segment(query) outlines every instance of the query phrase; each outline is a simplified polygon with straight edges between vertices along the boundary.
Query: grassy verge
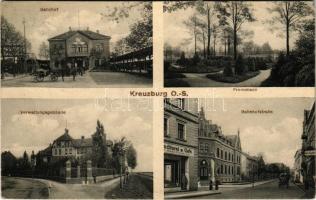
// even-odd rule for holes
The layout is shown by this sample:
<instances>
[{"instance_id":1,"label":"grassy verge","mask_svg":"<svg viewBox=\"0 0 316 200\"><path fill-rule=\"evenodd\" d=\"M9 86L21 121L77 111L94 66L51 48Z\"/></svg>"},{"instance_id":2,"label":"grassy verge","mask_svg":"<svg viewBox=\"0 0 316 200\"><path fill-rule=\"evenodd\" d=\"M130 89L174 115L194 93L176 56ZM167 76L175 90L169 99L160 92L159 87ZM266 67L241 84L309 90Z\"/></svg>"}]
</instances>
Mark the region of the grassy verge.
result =
<instances>
[{"instance_id":1,"label":"grassy verge","mask_svg":"<svg viewBox=\"0 0 316 200\"><path fill-rule=\"evenodd\" d=\"M153 194L152 187L148 186L149 185L153 185L152 179L151 181L142 180L145 178L143 178L138 176L132 175L129 180L128 183L123 186L123 189L120 189L119 185L109 192L105 194L105 198L108 199L151 199L153 198Z\"/></svg>"},{"instance_id":2,"label":"grassy verge","mask_svg":"<svg viewBox=\"0 0 316 200\"><path fill-rule=\"evenodd\" d=\"M212 80L219 81L217 82L234 83L238 83L247 80L256 76L260 74L260 71L256 71L254 72L247 72L247 73L243 75L225 76L225 75L221 73L217 74L208 74L206 77Z\"/></svg>"}]
</instances>

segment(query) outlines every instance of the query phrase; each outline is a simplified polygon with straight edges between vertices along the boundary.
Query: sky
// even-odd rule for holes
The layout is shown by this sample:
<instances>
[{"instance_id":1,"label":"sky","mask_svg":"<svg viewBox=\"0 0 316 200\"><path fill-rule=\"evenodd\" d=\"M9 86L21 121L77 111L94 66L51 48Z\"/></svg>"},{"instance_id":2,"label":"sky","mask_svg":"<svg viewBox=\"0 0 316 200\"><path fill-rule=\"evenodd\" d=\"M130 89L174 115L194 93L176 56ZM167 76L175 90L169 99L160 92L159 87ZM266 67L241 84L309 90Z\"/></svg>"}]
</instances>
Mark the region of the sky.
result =
<instances>
[{"instance_id":1,"label":"sky","mask_svg":"<svg viewBox=\"0 0 316 200\"><path fill-rule=\"evenodd\" d=\"M237 134L238 128L240 131L241 145L243 151L252 155L256 155L259 153L263 153L266 162L270 163L277 162L282 162L288 166L293 167L294 161L294 157L296 150L300 149L302 143L301 136L303 128L303 117L304 109L311 109L314 99L312 98L279 98L245 99L235 98L233 99L200 99L200 103L204 107L206 118L210 120L221 127L224 135ZM273 114L242 114L240 110L259 110L258 109L267 110L271 110Z\"/></svg>"},{"instance_id":2,"label":"sky","mask_svg":"<svg viewBox=\"0 0 316 200\"><path fill-rule=\"evenodd\" d=\"M242 25L242 29L252 31L254 32L253 41L257 44L261 45L265 43L265 42L269 42L270 46L274 49L282 50L286 48L286 39L278 36L279 32L275 31L272 32L267 28L271 26L263 22L267 20L271 19L272 15L268 12L267 8L271 7L272 3L264 1L262 2L250 2L252 5L254 17L257 19L255 22L246 22ZM195 8L188 8L186 9L181 9L171 13L164 13L164 42L174 47L181 47L184 51L188 51L194 48L193 39L188 46L182 44L187 39L191 38L191 34L183 23L183 22L188 20L195 12ZM290 40L290 47L292 47L296 37L297 37L297 34L293 34ZM199 45L202 49L202 44Z\"/></svg>"},{"instance_id":3,"label":"sky","mask_svg":"<svg viewBox=\"0 0 316 200\"><path fill-rule=\"evenodd\" d=\"M2 15L11 23L23 34L23 18L26 22L26 38L32 43L32 52L38 56L39 46L43 41L48 43L47 39L68 31L70 26L74 30L79 28L85 30L88 26L90 31L94 31L99 30L101 34L111 36L111 48L113 48L113 44L120 39L128 35L130 31L129 29L130 25L137 21L140 17L140 7L136 7L130 10L130 16L118 22L102 16L101 13L108 14L112 12L115 7L119 8L126 5L130 5L129 3L113 2L75 2L28 2L27 4L24 2L2 2ZM58 12L46 12L40 11L40 8L58 8Z\"/></svg>"},{"instance_id":4,"label":"sky","mask_svg":"<svg viewBox=\"0 0 316 200\"><path fill-rule=\"evenodd\" d=\"M150 99L144 100L140 99L136 100L118 99L80 100L75 100L69 99L65 100L31 99L3 99L1 106L2 111L1 144L2 151L10 150L15 156L20 157L26 149L29 154L34 150L36 152L45 148L58 137L63 134L66 126L69 130L69 134L74 138L81 138L82 135L89 139L95 131L97 119L103 124L107 135L107 139L113 140L117 140L124 136L132 142L137 152L137 159L138 164L134 171L152 171L153 140L152 113L152 102ZM65 111L65 114L53 115L44 115L20 114L20 111Z\"/></svg>"}]
</instances>

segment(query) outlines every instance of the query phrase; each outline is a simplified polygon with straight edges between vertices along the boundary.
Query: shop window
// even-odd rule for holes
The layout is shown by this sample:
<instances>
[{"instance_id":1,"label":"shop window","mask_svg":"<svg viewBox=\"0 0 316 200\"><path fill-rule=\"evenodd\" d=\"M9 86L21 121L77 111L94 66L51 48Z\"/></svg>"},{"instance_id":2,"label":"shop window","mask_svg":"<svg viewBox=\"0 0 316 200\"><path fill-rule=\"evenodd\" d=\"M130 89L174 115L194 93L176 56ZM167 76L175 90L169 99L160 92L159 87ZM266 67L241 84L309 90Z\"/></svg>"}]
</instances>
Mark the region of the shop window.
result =
<instances>
[{"instance_id":1,"label":"shop window","mask_svg":"<svg viewBox=\"0 0 316 200\"><path fill-rule=\"evenodd\" d=\"M185 128L184 124L178 123L178 139L185 140Z\"/></svg>"},{"instance_id":2,"label":"shop window","mask_svg":"<svg viewBox=\"0 0 316 200\"><path fill-rule=\"evenodd\" d=\"M168 133L169 127L169 119L165 117L164 120L164 136L168 136L170 134Z\"/></svg>"}]
</instances>

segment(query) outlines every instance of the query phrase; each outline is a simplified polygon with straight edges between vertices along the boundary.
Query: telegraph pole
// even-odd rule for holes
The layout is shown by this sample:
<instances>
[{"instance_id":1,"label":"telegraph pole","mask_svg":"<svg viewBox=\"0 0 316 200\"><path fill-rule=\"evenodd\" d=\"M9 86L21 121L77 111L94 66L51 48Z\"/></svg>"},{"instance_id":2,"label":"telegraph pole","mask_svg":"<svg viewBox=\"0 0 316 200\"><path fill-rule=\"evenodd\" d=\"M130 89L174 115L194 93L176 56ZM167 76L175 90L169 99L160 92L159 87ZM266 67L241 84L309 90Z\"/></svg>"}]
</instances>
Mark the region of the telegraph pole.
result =
<instances>
[{"instance_id":1,"label":"telegraph pole","mask_svg":"<svg viewBox=\"0 0 316 200\"><path fill-rule=\"evenodd\" d=\"M26 41L26 37L25 24L26 22L24 17L23 20L24 21L22 21L24 29L24 72L26 73L27 72L26 69L26 62L27 52Z\"/></svg>"}]
</instances>

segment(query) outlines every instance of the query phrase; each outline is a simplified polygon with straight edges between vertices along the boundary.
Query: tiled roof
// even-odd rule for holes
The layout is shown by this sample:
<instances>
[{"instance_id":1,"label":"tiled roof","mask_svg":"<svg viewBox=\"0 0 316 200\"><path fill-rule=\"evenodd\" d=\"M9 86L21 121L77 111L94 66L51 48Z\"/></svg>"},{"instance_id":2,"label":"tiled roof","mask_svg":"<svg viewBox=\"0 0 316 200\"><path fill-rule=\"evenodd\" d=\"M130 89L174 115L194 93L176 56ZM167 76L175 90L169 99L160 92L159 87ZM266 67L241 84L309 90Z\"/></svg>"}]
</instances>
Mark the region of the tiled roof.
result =
<instances>
[{"instance_id":1,"label":"tiled roof","mask_svg":"<svg viewBox=\"0 0 316 200\"><path fill-rule=\"evenodd\" d=\"M92 40L100 40L109 39L112 37L98 33L92 31L86 30L72 30L56 36L49 39L47 40L65 40L71 37L77 33L81 34L87 37Z\"/></svg>"},{"instance_id":2,"label":"tiled roof","mask_svg":"<svg viewBox=\"0 0 316 200\"><path fill-rule=\"evenodd\" d=\"M52 155L52 146L48 146L46 149L39 151L39 154L42 155Z\"/></svg>"},{"instance_id":3,"label":"tiled roof","mask_svg":"<svg viewBox=\"0 0 316 200\"><path fill-rule=\"evenodd\" d=\"M56 141L70 141L74 139L68 134L68 131L64 131L66 132L55 140Z\"/></svg>"},{"instance_id":4,"label":"tiled roof","mask_svg":"<svg viewBox=\"0 0 316 200\"><path fill-rule=\"evenodd\" d=\"M73 141L73 145L76 147L88 147L92 146L93 142L92 144L92 138L89 138L85 139L74 139Z\"/></svg>"}]
</instances>

